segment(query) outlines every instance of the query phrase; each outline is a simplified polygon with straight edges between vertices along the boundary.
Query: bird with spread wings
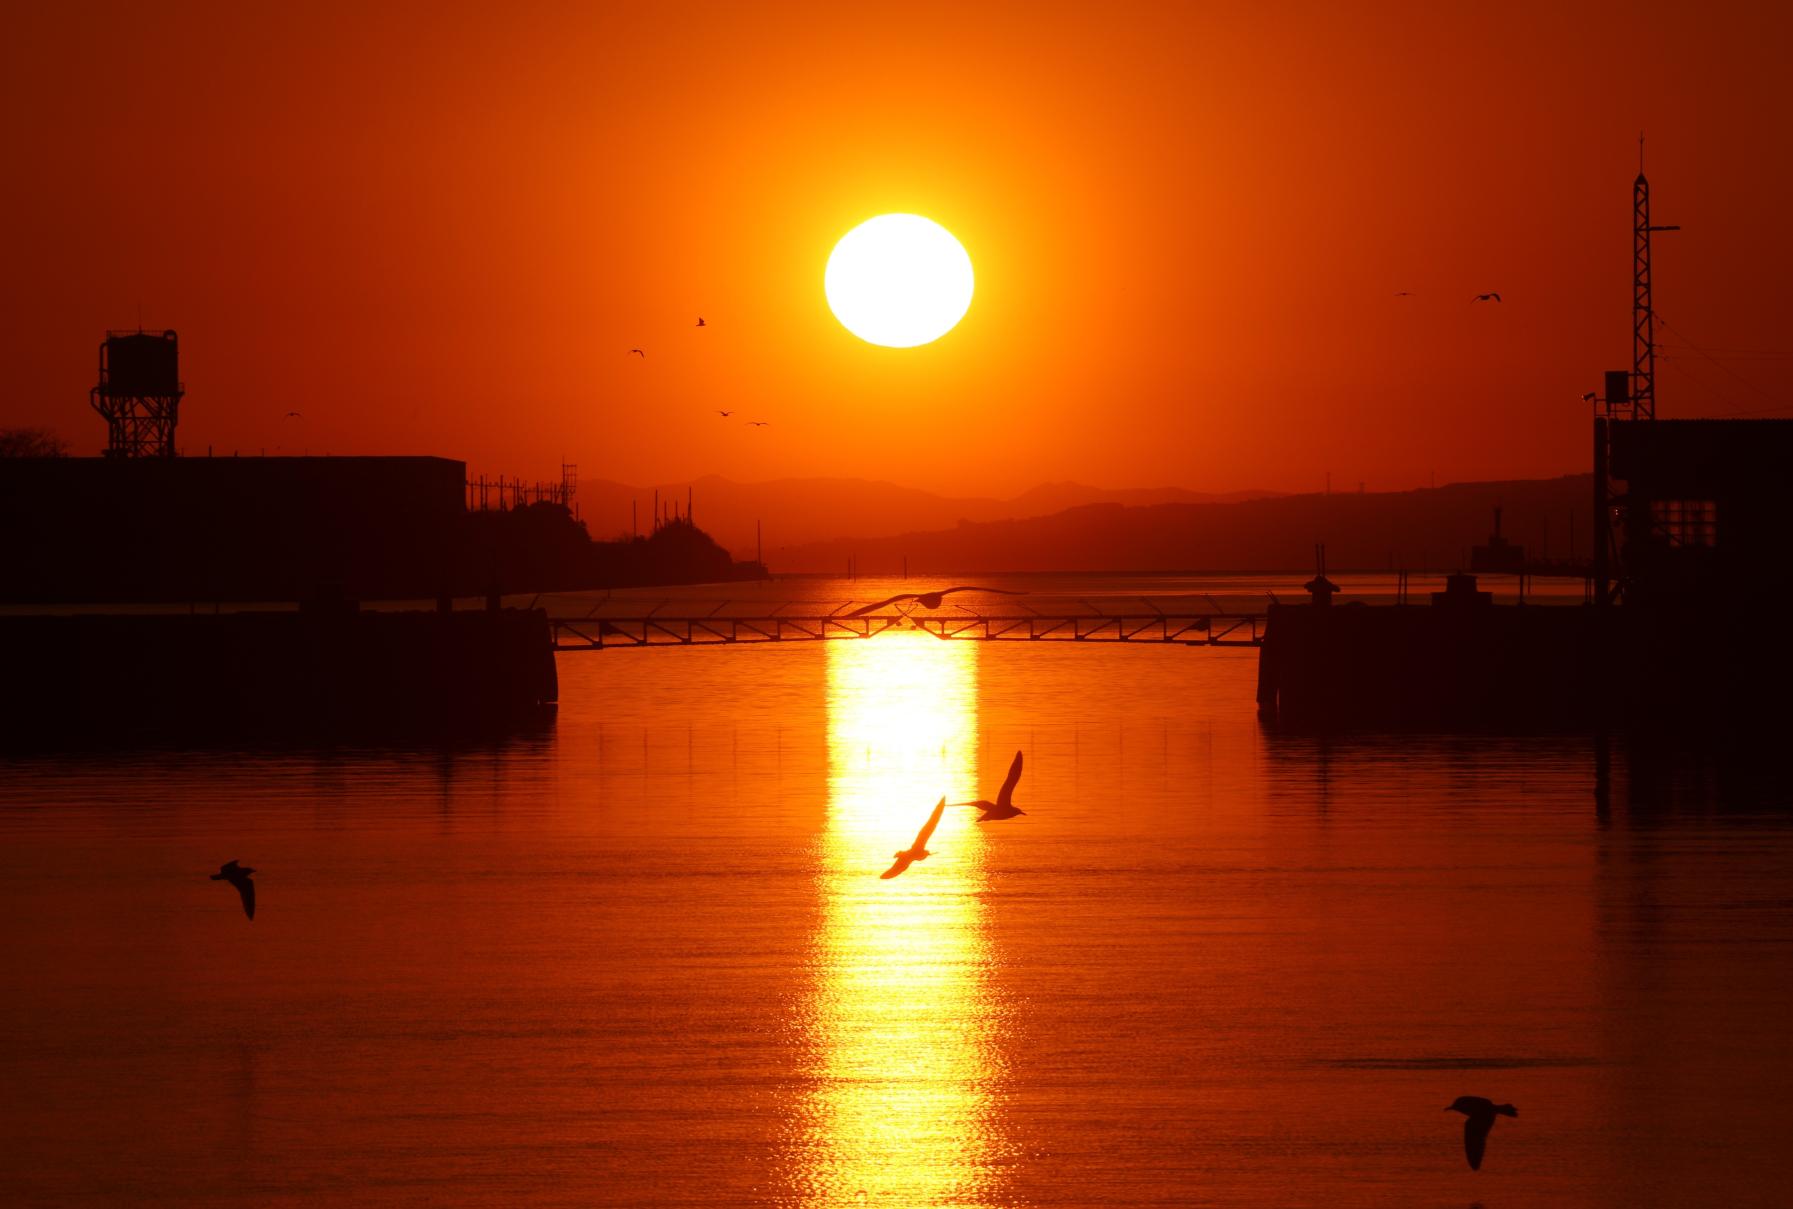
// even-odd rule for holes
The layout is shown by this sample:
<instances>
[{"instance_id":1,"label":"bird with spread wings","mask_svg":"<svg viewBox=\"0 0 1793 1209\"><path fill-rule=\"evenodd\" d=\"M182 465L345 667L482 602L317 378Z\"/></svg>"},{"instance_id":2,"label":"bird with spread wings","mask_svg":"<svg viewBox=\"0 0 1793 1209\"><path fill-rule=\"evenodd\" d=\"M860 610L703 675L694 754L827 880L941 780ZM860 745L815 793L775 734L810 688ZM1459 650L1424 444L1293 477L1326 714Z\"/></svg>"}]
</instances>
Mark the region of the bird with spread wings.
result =
<instances>
[{"instance_id":1,"label":"bird with spread wings","mask_svg":"<svg viewBox=\"0 0 1793 1209\"><path fill-rule=\"evenodd\" d=\"M926 859L931 854L925 846L941 819L946 803L944 795L933 809L928 819L918 833L911 848L894 853L895 863L880 875L881 879L891 879L905 871L915 861Z\"/></svg>"},{"instance_id":2,"label":"bird with spread wings","mask_svg":"<svg viewBox=\"0 0 1793 1209\"><path fill-rule=\"evenodd\" d=\"M976 821L980 823L1007 819L1027 813L1012 805L1012 796L1021 776L1023 763L1023 752L1017 751L995 802L981 800L954 804L977 807L982 813Z\"/></svg>"},{"instance_id":3,"label":"bird with spread wings","mask_svg":"<svg viewBox=\"0 0 1793 1209\"><path fill-rule=\"evenodd\" d=\"M238 861L233 860L221 866L219 872L210 876L210 880L226 880L238 891L246 916L251 920L255 918L255 883L249 879L257 871L249 867L241 866Z\"/></svg>"},{"instance_id":4,"label":"bird with spread wings","mask_svg":"<svg viewBox=\"0 0 1793 1209\"><path fill-rule=\"evenodd\" d=\"M1495 1104L1487 1098L1476 1096L1459 1096L1445 1111L1456 1111L1465 1115L1464 1142L1467 1161L1472 1170L1479 1170L1485 1151L1487 1137L1494 1124L1496 1115L1518 1118L1517 1109L1511 1104Z\"/></svg>"},{"instance_id":5,"label":"bird with spread wings","mask_svg":"<svg viewBox=\"0 0 1793 1209\"><path fill-rule=\"evenodd\" d=\"M1009 595L1024 595L1023 591L965 585L953 587L932 592L899 594L882 601L856 609L845 615L851 617L862 616L912 599L927 609L938 609L946 595L962 592L979 592Z\"/></svg>"}]
</instances>

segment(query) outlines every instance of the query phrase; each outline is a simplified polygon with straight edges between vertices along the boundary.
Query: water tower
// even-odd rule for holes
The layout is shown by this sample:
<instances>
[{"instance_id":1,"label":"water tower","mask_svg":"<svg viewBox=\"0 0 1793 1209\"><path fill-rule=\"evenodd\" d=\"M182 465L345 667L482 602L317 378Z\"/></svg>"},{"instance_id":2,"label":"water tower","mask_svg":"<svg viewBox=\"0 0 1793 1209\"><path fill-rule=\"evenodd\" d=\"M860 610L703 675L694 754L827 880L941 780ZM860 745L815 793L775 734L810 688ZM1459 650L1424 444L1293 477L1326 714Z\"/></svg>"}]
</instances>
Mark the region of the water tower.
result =
<instances>
[{"instance_id":1,"label":"water tower","mask_svg":"<svg viewBox=\"0 0 1793 1209\"><path fill-rule=\"evenodd\" d=\"M90 393L90 403L108 422L109 442L104 452L106 457L174 457L174 438L179 402L184 392L178 374L178 345L175 331L149 332L110 332L100 347L98 384Z\"/></svg>"}]
</instances>

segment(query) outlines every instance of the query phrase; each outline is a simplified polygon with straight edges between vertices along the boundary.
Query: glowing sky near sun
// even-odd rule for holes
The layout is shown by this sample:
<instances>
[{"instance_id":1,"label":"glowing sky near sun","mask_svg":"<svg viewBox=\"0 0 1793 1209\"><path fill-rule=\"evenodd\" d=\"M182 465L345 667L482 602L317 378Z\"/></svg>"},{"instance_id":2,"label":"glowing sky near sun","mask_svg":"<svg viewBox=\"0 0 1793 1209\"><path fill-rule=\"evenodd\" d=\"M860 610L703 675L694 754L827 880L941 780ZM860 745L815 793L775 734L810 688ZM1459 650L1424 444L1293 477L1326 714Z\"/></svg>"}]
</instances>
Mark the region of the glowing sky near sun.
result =
<instances>
[{"instance_id":1,"label":"glowing sky near sun","mask_svg":"<svg viewBox=\"0 0 1793 1209\"><path fill-rule=\"evenodd\" d=\"M453 455L491 472L552 478L563 456L587 475L647 484L687 477L869 476L954 493L1003 494L1049 480L1291 490L1366 480L1370 489L1583 470L1588 438L1580 395L1629 358L1630 191L1639 128L1647 128L1658 218L1684 228L1658 242L1655 286L1668 341L1744 350L1786 350L1783 283L1793 272L1793 230L1780 217L1793 175L1793 115L1781 60L1793 30L1786 6L1598 8L1083 6L905 6L898 15L828 6L538 9L176 5L23 9L0 47L1 216L11 239L0 350L9 373L0 424L47 424L90 453L103 439L86 399L103 330L139 323L182 333L185 448ZM975 304L949 336L898 356L843 329L821 288L827 257L844 232L885 212L927 215L959 239L976 265ZM1663 415L1713 414L1785 402L1774 364L1737 361L1722 369L1682 347L1660 369ZM719 422L718 407L770 421L764 429Z\"/></svg>"}]
</instances>

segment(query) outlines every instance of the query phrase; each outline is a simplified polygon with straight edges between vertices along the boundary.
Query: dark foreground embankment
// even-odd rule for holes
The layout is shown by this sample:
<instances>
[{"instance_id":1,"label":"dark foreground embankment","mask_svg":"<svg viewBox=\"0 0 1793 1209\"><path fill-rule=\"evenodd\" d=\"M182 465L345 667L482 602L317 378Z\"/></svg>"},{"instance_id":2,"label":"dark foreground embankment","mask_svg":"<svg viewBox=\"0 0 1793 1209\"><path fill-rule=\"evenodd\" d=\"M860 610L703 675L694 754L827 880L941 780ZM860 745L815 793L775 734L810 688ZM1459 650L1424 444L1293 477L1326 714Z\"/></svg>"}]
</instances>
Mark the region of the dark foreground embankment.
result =
<instances>
[{"instance_id":1,"label":"dark foreground embankment","mask_svg":"<svg viewBox=\"0 0 1793 1209\"><path fill-rule=\"evenodd\" d=\"M183 735L403 734L509 725L543 715L557 699L557 681L548 616L538 609L452 612L252 612L206 615L127 615L13 616L0 618L0 658L9 673L0 703L0 727L8 742L76 742Z\"/></svg>"},{"instance_id":2,"label":"dark foreground embankment","mask_svg":"<svg viewBox=\"0 0 1793 1209\"><path fill-rule=\"evenodd\" d=\"M1260 656L1258 704L1264 714L1294 725L1366 722L1406 725L1556 725L1586 721L1593 717L1596 660L1593 609L1569 607L1345 606L1271 606Z\"/></svg>"},{"instance_id":3,"label":"dark foreground embankment","mask_svg":"<svg viewBox=\"0 0 1793 1209\"><path fill-rule=\"evenodd\" d=\"M1615 724L1676 729L1757 729L1783 725L1791 713L1786 686L1793 663L1793 634L1771 608L1734 608L1695 615L1636 608L1452 605L1423 606L1272 605L1260 654L1257 701L1263 717L1294 726L1491 727L1510 730Z\"/></svg>"}]
</instances>

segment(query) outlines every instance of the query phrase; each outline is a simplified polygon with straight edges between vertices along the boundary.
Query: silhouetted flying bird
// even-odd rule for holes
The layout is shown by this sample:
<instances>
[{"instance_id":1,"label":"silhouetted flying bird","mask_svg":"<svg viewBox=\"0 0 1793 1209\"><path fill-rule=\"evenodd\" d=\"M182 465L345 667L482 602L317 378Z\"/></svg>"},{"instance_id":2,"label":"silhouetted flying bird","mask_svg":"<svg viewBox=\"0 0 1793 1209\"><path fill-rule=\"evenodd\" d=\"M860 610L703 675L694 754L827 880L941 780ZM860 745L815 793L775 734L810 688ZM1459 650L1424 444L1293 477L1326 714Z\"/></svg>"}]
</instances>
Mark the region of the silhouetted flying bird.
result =
<instances>
[{"instance_id":1,"label":"silhouetted flying bird","mask_svg":"<svg viewBox=\"0 0 1793 1209\"><path fill-rule=\"evenodd\" d=\"M733 412L729 410L722 410L718 409L718 414L723 417L731 416Z\"/></svg>"},{"instance_id":2,"label":"silhouetted flying bird","mask_svg":"<svg viewBox=\"0 0 1793 1209\"><path fill-rule=\"evenodd\" d=\"M210 880L225 880L231 883L239 893L246 916L253 921L255 910L255 886L249 877L257 871L252 868L242 867L234 860L221 866L218 873L210 876Z\"/></svg>"},{"instance_id":3,"label":"silhouetted flying bird","mask_svg":"<svg viewBox=\"0 0 1793 1209\"><path fill-rule=\"evenodd\" d=\"M1498 292L1492 292L1476 295L1471 301L1492 301L1498 303L1502 301L1501 296Z\"/></svg>"},{"instance_id":4,"label":"silhouetted flying bird","mask_svg":"<svg viewBox=\"0 0 1793 1209\"><path fill-rule=\"evenodd\" d=\"M1411 296L1411 291L1397 291L1394 296L1401 297Z\"/></svg>"},{"instance_id":5,"label":"silhouetted flying bird","mask_svg":"<svg viewBox=\"0 0 1793 1209\"><path fill-rule=\"evenodd\" d=\"M974 806L982 812L977 822L1005 820L1026 813L1012 804L1012 795L1022 774L1023 752L1017 751L1004 782L994 803L984 800L956 804Z\"/></svg>"},{"instance_id":6,"label":"silhouetted flying bird","mask_svg":"<svg viewBox=\"0 0 1793 1209\"><path fill-rule=\"evenodd\" d=\"M931 854L925 847L941 818L946 803L944 795L934 808L929 817L918 833L912 846L906 850L900 850L894 853L895 862L890 868L880 875L881 879L891 879L905 871L913 862L925 859Z\"/></svg>"},{"instance_id":7,"label":"silhouetted flying bird","mask_svg":"<svg viewBox=\"0 0 1793 1209\"><path fill-rule=\"evenodd\" d=\"M954 593L968 591L1013 595L1026 594L1022 591L972 586L957 586L933 592L900 594L853 611L846 616L859 616L909 600L914 600L928 609L938 609L944 596Z\"/></svg>"},{"instance_id":8,"label":"silhouetted flying bird","mask_svg":"<svg viewBox=\"0 0 1793 1209\"><path fill-rule=\"evenodd\" d=\"M301 414L297 411L290 411L286 413L286 418L301 418Z\"/></svg>"},{"instance_id":9,"label":"silhouetted flying bird","mask_svg":"<svg viewBox=\"0 0 1793 1209\"><path fill-rule=\"evenodd\" d=\"M639 348L633 348L629 350L629 354L640 356L645 359L645 354L643 350Z\"/></svg>"},{"instance_id":10,"label":"silhouetted flying bird","mask_svg":"<svg viewBox=\"0 0 1793 1209\"><path fill-rule=\"evenodd\" d=\"M695 326L700 327L707 326L704 318L700 316L698 318Z\"/></svg>"},{"instance_id":11,"label":"silhouetted flying bird","mask_svg":"<svg viewBox=\"0 0 1793 1209\"><path fill-rule=\"evenodd\" d=\"M752 421L747 423L750 426L769 426L769 422L761 421Z\"/></svg>"},{"instance_id":12,"label":"silhouetted flying bird","mask_svg":"<svg viewBox=\"0 0 1793 1209\"><path fill-rule=\"evenodd\" d=\"M1465 1114L1464 1144L1469 1166L1478 1171L1484 1154L1487 1137L1497 1114L1515 1118L1519 1115L1512 1104L1496 1105L1487 1098L1474 1096L1460 1096L1443 1111L1456 1111Z\"/></svg>"},{"instance_id":13,"label":"silhouetted flying bird","mask_svg":"<svg viewBox=\"0 0 1793 1209\"><path fill-rule=\"evenodd\" d=\"M1596 392L1585 392L1581 398L1582 401L1587 402L1597 401L1597 396Z\"/></svg>"}]
</instances>

